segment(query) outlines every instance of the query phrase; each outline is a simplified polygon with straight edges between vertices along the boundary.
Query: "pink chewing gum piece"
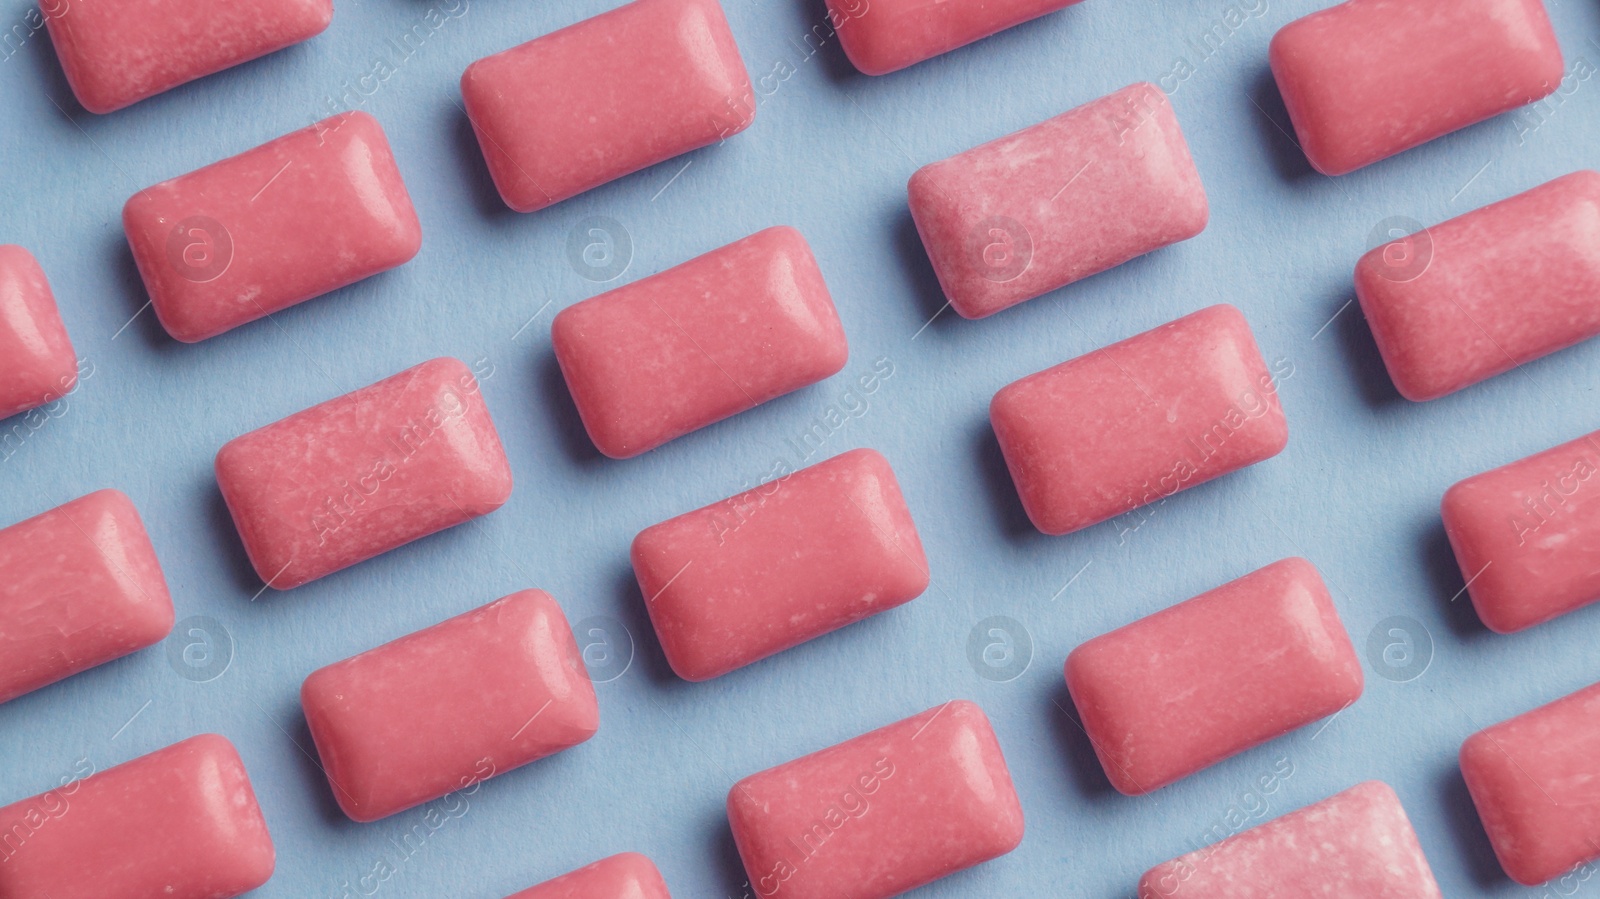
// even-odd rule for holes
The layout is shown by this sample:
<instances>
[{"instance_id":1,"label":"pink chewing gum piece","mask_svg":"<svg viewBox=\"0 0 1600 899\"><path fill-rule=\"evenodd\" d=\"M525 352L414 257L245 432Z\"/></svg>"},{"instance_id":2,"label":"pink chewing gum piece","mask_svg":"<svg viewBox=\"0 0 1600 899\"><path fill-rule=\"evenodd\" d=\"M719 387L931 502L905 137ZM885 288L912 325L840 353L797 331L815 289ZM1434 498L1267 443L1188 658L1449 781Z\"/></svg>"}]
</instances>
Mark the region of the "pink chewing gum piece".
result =
<instances>
[{"instance_id":1,"label":"pink chewing gum piece","mask_svg":"<svg viewBox=\"0 0 1600 899\"><path fill-rule=\"evenodd\" d=\"M1583 863L1600 858L1600 687L1599 683L1471 735L1460 748L1460 768L1501 867L1511 878L1528 887L1546 882Z\"/></svg>"},{"instance_id":2,"label":"pink chewing gum piece","mask_svg":"<svg viewBox=\"0 0 1600 899\"><path fill-rule=\"evenodd\" d=\"M108 3L41 0L40 8L67 80L79 102L91 113L108 113L183 84L307 40L327 29L333 14L332 0L203 0L180 4L157 0L126 0Z\"/></svg>"},{"instance_id":3,"label":"pink chewing gum piece","mask_svg":"<svg viewBox=\"0 0 1600 899\"><path fill-rule=\"evenodd\" d=\"M19 245L0 245L0 419L53 402L73 390L77 382L77 359L44 272L30 253Z\"/></svg>"},{"instance_id":4,"label":"pink chewing gum piece","mask_svg":"<svg viewBox=\"0 0 1600 899\"><path fill-rule=\"evenodd\" d=\"M123 211L124 230L158 318L175 340L197 342L403 264L415 256L421 245L421 228L381 125L365 112L352 112L334 116L245 152L146 189L128 199Z\"/></svg>"},{"instance_id":5,"label":"pink chewing gum piece","mask_svg":"<svg viewBox=\"0 0 1600 899\"><path fill-rule=\"evenodd\" d=\"M1140 880L1137 899L1323 899L1327 897L1359 897L1363 899L1440 899L1441 893L1407 815L1392 788L1379 781L1367 781L1328 798L1152 868Z\"/></svg>"},{"instance_id":6,"label":"pink chewing gum piece","mask_svg":"<svg viewBox=\"0 0 1600 899\"><path fill-rule=\"evenodd\" d=\"M991 3L969 0L828 0L829 19L848 58L858 70L869 75L885 75L1074 4L1080 0L1000 0Z\"/></svg>"},{"instance_id":7,"label":"pink chewing gum piece","mask_svg":"<svg viewBox=\"0 0 1600 899\"><path fill-rule=\"evenodd\" d=\"M1138 83L1043 122L918 170L908 183L909 207L942 289L957 313L969 319L984 317L1200 233L1208 222L1208 201L1173 109L1162 91L1150 83Z\"/></svg>"},{"instance_id":8,"label":"pink chewing gum piece","mask_svg":"<svg viewBox=\"0 0 1600 899\"><path fill-rule=\"evenodd\" d=\"M1460 482L1448 489L1441 506L1444 525L1474 605L1484 625L1501 634L1518 631L1549 620L1600 599L1600 470L1600 435L1599 431Z\"/></svg>"},{"instance_id":9,"label":"pink chewing gum piece","mask_svg":"<svg viewBox=\"0 0 1600 899\"><path fill-rule=\"evenodd\" d=\"M1063 673L1085 730L1113 787L1127 795L1143 795L1342 709L1359 699L1364 683L1361 666L1322 579L1310 562L1290 557L1080 645L1069 656Z\"/></svg>"},{"instance_id":10,"label":"pink chewing gum piece","mask_svg":"<svg viewBox=\"0 0 1600 899\"><path fill-rule=\"evenodd\" d=\"M465 107L497 189L508 206L519 212L532 212L664 160L716 142L745 129L753 120L755 105L753 88L718 0L637 0L471 64L460 79Z\"/></svg>"},{"instance_id":11,"label":"pink chewing gum piece","mask_svg":"<svg viewBox=\"0 0 1600 899\"><path fill-rule=\"evenodd\" d=\"M746 492L644 529L633 541L631 558L649 614L672 669L691 682L710 679L913 599L927 588L930 576L924 550L888 460L871 449L857 449L781 477Z\"/></svg>"},{"instance_id":12,"label":"pink chewing gum piece","mask_svg":"<svg viewBox=\"0 0 1600 899\"><path fill-rule=\"evenodd\" d=\"M629 852L612 856L517 893L507 899L671 899L664 880L655 865L646 856Z\"/></svg>"},{"instance_id":13,"label":"pink chewing gum piece","mask_svg":"<svg viewBox=\"0 0 1600 899\"><path fill-rule=\"evenodd\" d=\"M79 761L78 778L63 778L58 788L0 809L0 826L8 839L0 843L0 896L61 899L230 899L265 884L275 868L275 851L242 760L225 737L204 733L95 774L88 760Z\"/></svg>"},{"instance_id":14,"label":"pink chewing gum piece","mask_svg":"<svg viewBox=\"0 0 1600 899\"><path fill-rule=\"evenodd\" d=\"M1211 210L1171 103L1157 86L1141 82L1015 133L922 168L909 178L910 212L950 305L966 318L981 318L1203 232Z\"/></svg>"},{"instance_id":15,"label":"pink chewing gum piece","mask_svg":"<svg viewBox=\"0 0 1600 899\"><path fill-rule=\"evenodd\" d=\"M1276 374L1268 371L1242 313L1230 305L1216 305L1017 381L1000 390L991 401L990 419L1027 515L1040 531L1054 536L1080 530L1278 454L1288 442L1287 424L1277 396Z\"/></svg>"},{"instance_id":16,"label":"pink chewing gum piece","mask_svg":"<svg viewBox=\"0 0 1600 899\"><path fill-rule=\"evenodd\" d=\"M0 530L0 703L162 641L174 624L174 609L159 562L133 502L118 490L100 490Z\"/></svg>"},{"instance_id":17,"label":"pink chewing gum piece","mask_svg":"<svg viewBox=\"0 0 1600 899\"><path fill-rule=\"evenodd\" d=\"M253 566L266 584L288 590L428 535L494 511L508 499L513 486L509 464L473 374L461 361L446 357L428 361L369 386L312 407L230 441L216 455L217 480Z\"/></svg>"},{"instance_id":18,"label":"pink chewing gum piece","mask_svg":"<svg viewBox=\"0 0 1600 899\"><path fill-rule=\"evenodd\" d=\"M838 315L811 250L798 230L774 226L666 270L561 310L551 326L555 354L588 434L602 454L618 459L633 457L685 434L836 374L847 361L848 347Z\"/></svg>"},{"instance_id":19,"label":"pink chewing gum piece","mask_svg":"<svg viewBox=\"0 0 1600 899\"><path fill-rule=\"evenodd\" d=\"M1541 186L1384 245L1364 255L1354 271L1357 294L1391 379L1401 394L1414 402L1438 398L1600 334L1600 202L1600 173L1584 170L1558 178Z\"/></svg>"},{"instance_id":20,"label":"pink chewing gum piece","mask_svg":"<svg viewBox=\"0 0 1600 899\"><path fill-rule=\"evenodd\" d=\"M1291 22L1277 32L1270 45L1269 62L1302 148L1311 164L1324 175L1344 174L1543 97L1555 90L1564 74L1561 52L1541 0L1351 0Z\"/></svg>"},{"instance_id":21,"label":"pink chewing gum piece","mask_svg":"<svg viewBox=\"0 0 1600 899\"><path fill-rule=\"evenodd\" d=\"M373 821L460 790L474 790L482 780L587 741L599 725L596 697L568 623L557 603L543 590L524 590L314 672L302 685L301 700L313 739L338 803L348 816L359 822Z\"/></svg>"},{"instance_id":22,"label":"pink chewing gum piece","mask_svg":"<svg viewBox=\"0 0 1600 899\"><path fill-rule=\"evenodd\" d=\"M969 701L956 700L855 738L745 778L730 790L727 803L732 833L756 894L787 899L886 899L1010 852L1021 842L1024 830L1022 811L996 737L982 709Z\"/></svg>"}]
</instances>

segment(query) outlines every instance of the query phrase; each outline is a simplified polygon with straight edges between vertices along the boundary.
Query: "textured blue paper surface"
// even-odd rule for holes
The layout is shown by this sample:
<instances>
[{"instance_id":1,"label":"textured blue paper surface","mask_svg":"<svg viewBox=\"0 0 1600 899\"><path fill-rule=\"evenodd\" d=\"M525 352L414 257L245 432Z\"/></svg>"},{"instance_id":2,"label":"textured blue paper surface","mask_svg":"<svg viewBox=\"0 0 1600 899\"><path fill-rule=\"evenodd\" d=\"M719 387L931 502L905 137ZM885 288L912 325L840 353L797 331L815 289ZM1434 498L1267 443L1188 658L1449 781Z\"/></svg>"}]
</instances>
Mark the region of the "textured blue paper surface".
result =
<instances>
[{"instance_id":1,"label":"textured blue paper surface","mask_svg":"<svg viewBox=\"0 0 1600 899\"><path fill-rule=\"evenodd\" d=\"M1447 896L1537 895L1500 874L1455 764L1468 733L1600 679L1600 608L1512 636L1492 635L1476 620L1440 525L1437 502L1451 482L1596 429L1600 342L1571 349L1445 399L1419 406L1396 395L1353 298L1351 270L1379 223L1396 216L1431 224L1596 162L1600 8L1591 0L1549 2L1571 75L1558 100L1469 129L1336 181L1314 174L1296 148L1265 58L1273 31L1322 5L1318 0L1093 0L889 77L859 76L832 40L811 55L804 37L826 17L818 0L728 0L727 13L762 102L746 133L525 217L499 203L460 105L457 78L470 61L607 9L611 0L341 0L330 30L310 42L99 118L78 108L26 0L6 0L0 80L0 240L31 248L49 275L85 371L80 388L49 416L4 421L0 522L11 523L99 487L124 489L144 513L183 623L169 642L0 706L0 803L43 791L87 761L101 769L202 731L225 733L242 751L278 849L278 872L257 896L500 897L615 851L648 853L679 897L743 897L747 889L722 809L737 778L959 696L978 700L993 719L1021 796L1029 830L1017 852L926 888L919 896L1129 896L1141 871L1182 851L1373 777L1397 788ZM429 830L419 809L365 826L344 819L317 767L296 694L309 671L524 587L555 594L599 668L618 676L598 686L603 726L590 743L490 781ZM858 445L882 450L897 470L932 563L933 587L908 605L707 684L683 683L666 667L626 561L638 529L751 486L781 461L798 466L804 434L837 408L813 461ZM1399 615L1410 644L1381 628L1364 698L1341 714L1140 799L1112 792L1070 710L1059 666L1077 643L1293 553L1319 565L1362 657L1377 624ZM905 181L914 169L1135 82L1165 78L1211 199L1212 223L1199 237L978 323L939 314L943 300L905 207ZM1036 534L1024 518L986 418L989 398L1008 381L1218 301L1242 308L1268 360L1293 367L1281 388L1292 440L1279 458L1172 498L1149 514L1060 539ZM195 346L169 340L149 310L120 227L120 206L136 189L241 151L333 112L359 106L385 125L424 227L423 251L407 266ZM450 354L474 365L514 467L517 489L502 511L288 593L260 593L212 477L212 455L229 438L432 357ZM551 354L549 318L569 304L777 223L796 225L812 243L849 333L852 357L841 375L627 462L601 459L584 436ZM628 269L608 285L568 245L598 215L625 228ZM394 842L421 825L424 848L406 858ZM891 372L870 395L851 386L876 366ZM1413 681L1397 678L1427 643L1428 667Z\"/></svg>"}]
</instances>

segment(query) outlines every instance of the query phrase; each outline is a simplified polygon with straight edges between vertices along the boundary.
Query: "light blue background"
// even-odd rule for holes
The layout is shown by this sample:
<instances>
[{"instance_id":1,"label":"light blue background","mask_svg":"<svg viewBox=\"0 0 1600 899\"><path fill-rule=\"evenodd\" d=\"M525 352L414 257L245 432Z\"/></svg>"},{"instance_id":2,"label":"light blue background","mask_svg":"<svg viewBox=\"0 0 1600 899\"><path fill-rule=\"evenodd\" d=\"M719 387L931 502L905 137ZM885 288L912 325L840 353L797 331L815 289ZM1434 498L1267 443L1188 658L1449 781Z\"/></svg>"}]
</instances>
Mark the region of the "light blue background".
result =
<instances>
[{"instance_id":1,"label":"light blue background","mask_svg":"<svg viewBox=\"0 0 1600 899\"><path fill-rule=\"evenodd\" d=\"M392 41L426 20L433 0L340 0L332 27L315 40L102 117L74 102L42 31L0 64L0 240L30 247L47 271L88 376L68 403L0 461L0 522L11 523L102 486L129 492L147 520L180 616L210 615L231 633L237 652L224 676L204 684L180 678L159 646L0 706L0 802L43 791L85 757L101 769L204 730L224 733L241 748L278 848L278 871L259 897L335 897L372 868L421 811L362 826L343 818L314 762L296 691L309 671L524 587L548 588L574 621L607 615L626 623L638 648L630 670L598 688L603 727L589 744L490 781L377 891L381 896L497 898L615 851L638 850L656 859L677 897L742 897L744 879L722 810L725 791L737 778L959 696L980 701L996 725L1027 814L1027 838L1015 853L924 889L923 896L1127 896L1143 869L1192 847L1234 807L1261 808L1247 790L1285 758L1294 772L1267 800L1273 816L1372 777L1398 789L1447 896L1537 895L1500 875L1454 763L1468 733L1600 679L1600 608L1511 637L1489 634L1472 614L1438 519L1438 499L1451 482L1597 428L1597 341L1432 403L1409 404L1390 385L1353 297L1350 272L1378 221L1400 215L1431 224L1595 162L1600 83L1580 79L1533 133L1504 116L1335 181L1314 174L1285 134L1287 119L1265 63L1269 36L1320 0L1244 1L1255 13L1206 61L1194 49L1227 3L1094 0L888 77L859 76L833 42L807 60L799 42L825 16L819 0L728 0L727 14L763 101L747 133L529 216L510 213L496 197L459 103L457 77L470 61L609 8L611 0L471 0L400 64ZM752 485L880 357L895 372L824 449L875 446L895 465L932 562L933 588L909 605L705 685L679 682L666 667L627 564L627 543L640 528ZM1369 675L1366 696L1316 735L1310 727L1141 799L1113 793L1071 717L1059 665L1077 643L1292 553L1310 557L1326 576L1359 651L1378 620L1402 614L1423 623L1436 648L1430 669L1408 684ZM568 232L586 215L612 216L632 235L631 281L772 224L794 224L811 240L849 334L852 356L843 374L626 463L601 459L586 441L553 361L547 326L555 311L603 290L568 263ZM934 314L943 301L906 209L904 181L918 167L1172 68L1180 56L1197 66L1173 97L1211 200L1211 226L1199 237L981 322ZM308 124L381 60L395 69L361 104L385 125L424 227L424 249L410 265L195 346L169 340L148 310L119 332L146 300L119 225L120 205L134 191ZM1218 301L1243 308L1267 357L1294 365L1281 390L1292 437L1282 456L1169 501L1123 544L1110 524L1058 539L1027 526L986 419L988 398L1008 381ZM212 455L230 437L445 353L493 370L482 384L518 481L502 511L288 593L261 594L213 481ZM1008 684L981 679L967 657L968 632L992 614L1021 621L1033 643L1032 666ZM1600 8L1591 0L1549 0L1569 69L1600 58ZM27 0L4 0L0 25L27 25Z\"/></svg>"}]
</instances>

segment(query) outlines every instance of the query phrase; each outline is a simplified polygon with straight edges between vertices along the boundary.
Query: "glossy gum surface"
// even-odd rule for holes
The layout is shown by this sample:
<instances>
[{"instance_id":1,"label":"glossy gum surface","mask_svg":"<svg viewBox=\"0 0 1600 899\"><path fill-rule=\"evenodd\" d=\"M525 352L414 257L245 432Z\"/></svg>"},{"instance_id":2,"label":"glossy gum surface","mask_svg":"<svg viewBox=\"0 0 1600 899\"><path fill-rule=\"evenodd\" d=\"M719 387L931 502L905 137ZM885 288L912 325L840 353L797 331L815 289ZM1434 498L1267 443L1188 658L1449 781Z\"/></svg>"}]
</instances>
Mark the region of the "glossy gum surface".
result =
<instances>
[{"instance_id":1,"label":"glossy gum surface","mask_svg":"<svg viewBox=\"0 0 1600 899\"><path fill-rule=\"evenodd\" d=\"M41 11L69 84L81 104L92 113L111 112L184 83L298 43L323 32L333 16L332 0L120 0L108 3L78 0L41 0Z\"/></svg>"},{"instance_id":2,"label":"glossy gum surface","mask_svg":"<svg viewBox=\"0 0 1600 899\"><path fill-rule=\"evenodd\" d=\"M264 884L273 872L276 855L241 758L229 740L214 734L202 734L80 780L64 779L58 788L0 809L0 829L14 840L0 845L0 897L63 899L230 899Z\"/></svg>"},{"instance_id":3,"label":"glossy gum surface","mask_svg":"<svg viewBox=\"0 0 1600 899\"><path fill-rule=\"evenodd\" d=\"M636 0L627 4L471 64L460 79L465 106L496 187L507 205L519 212L535 211L617 178L737 133L754 121L754 91L718 0Z\"/></svg>"},{"instance_id":4,"label":"glossy gum surface","mask_svg":"<svg viewBox=\"0 0 1600 899\"><path fill-rule=\"evenodd\" d=\"M1355 273L1357 294L1391 378L1402 395L1417 402L1437 398L1600 334L1600 173L1584 169L1375 249L1361 258Z\"/></svg>"},{"instance_id":5,"label":"glossy gum surface","mask_svg":"<svg viewBox=\"0 0 1600 899\"><path fill-rule=\"evenodd\" d=\"M629 852L612 856L515 894L507 899L670 899L666 885L655 865L643 855Z\"/></svg>"},{"instance_id":6,"label":"glossy gum surface","mask_svg":"<svg viewBox=\"0 0 1600 899\"><path fill-rule=\"evenodd\" d=\"M1555 90L1563 75L1562 54L1541 0L1351 0L1291 22L1276 34L1270 46L1270 64L1301 145L1313 167L1326 175L1344 174L1459 129L1539 99Z\"/></svg>"},{"instance_id":7,"label":"glossy gum surface","mask_svg":"<svg viewBox=\"0 0 1600 899\"><path fill-rule=\"evenodd\" d=\"M253 565L263 581L277 589L292 588L501 507L511 493L513 475L473 373L460 361L446 357L425 362L372 385L312 407L230 441L217 453L217 480Z\"/></svg>"},{"instance_id":8,"label":"glossy gum surface","mask_svg":"<svg viewBox=\"0 0 1600 899\"><path fill-rule=\"evenodd\" d=\"M1323 899L1328 896L1370 899L1439 899L1441 893L1408 818L1392 788L1383 783L1370 780L1321 801L1151 869L1139 880L1138 899Z\"/></svg>"},{"instance_id":9,"label":"glossy gum surface","mask_svg":"<svg viewBox=\"0 0 1600 899\"><path fill-rule=\"evenodd\" d=\"M909 202L915 223L945 294L957 312L968 319L986 316L1202 232L1209 218L1208 201L1173 109L1162 91L1150 83L1137 83L1043 122L917 170L908 183Z\"/></svg>"},{"instance_id":10,"label":"glossy gum surface","mask_svg":"<svg viewBox=\"0 0 1600 899\"><path fill-rule=\"evenodd\" d=\"M837 373L845 365L849 347L822 274L804 238L792 228L774 226L659 273L573 305L556 316L551 329L556 356L588 434L602 453L615 459L635 456L670 440Z\"/></svg>"},{"instance_id":11,"label":"glossy gum surface","mask_svg":"<svg viewBox=\"0 0 1600 899\"><path fill-rule=\"evenodd\" d=\"M160 564L132 501L116 490L101 490L0 530L0 703L163 640L173 627L174 610Z\"/></svg>"},{"instance_id":12,"label":"glossy gum surface","mask_svg":"<svg viewBox=\"0 0 1600 899\"><path fill-rule=\"evenodd\" d=\"M77 359L44 272L27 249L13 245L0 245L0 419L52 402L71 391L77 383Z\"/></svg>"},{"instance_id":13,"label":"glossy gum surface","mask_svg":"<svg viewBox=\"0 0 1600 899\"><path fill-rule=\"evenodd\" d=\"M1303 558L1285 559L1080 645L1068 656L1064 676L1085 728L1110 782L1123 794L1139 796L1344 708L1361 696L1364 682L1360 662L1317 570Z\"/></svg>"},{"instance_id":14,"label":"glossy gum surface","mask_svg":"<svg viewBox=\"0 0 1600 899\"><path fill-rule=\"evenodd\" d=\"M828 0L829 16L850 61L864 74L881 75L901 69L989 36L1000 31L1069 6L1080 0L945 0Z\"/></svg>"},{"instance_id":15,"label":"glossy gum surface","mask_svg":"<svg viewBox=\"0 0 1600 899\"><path fill-rule=\"evenodd\" d=\"M1600 599L1600 457L1600 432L1596 432L1460 482L1448 490L1442 503L1442 519L1474 605L1486 626L1505 634L1533 626Z\"/></svg>"},{"instance_id":16,"label":"glossy gum surface","mask_svg":"<svg viewBox=\"0 0 1600 899\"><path fill-rule=\"evenodd\" d=\"M858 449L776 479L747 492L647 528L635 538L630 555L650 616L672 669L686 679L701 682L916 598L929 585L928 561L888 460L871 449Z\"/></svg>"},{"instance_id":17,"label":"glossy gum surface","mask_svg":"<svg viewBox=\"0 0 1600 899\"><path fill-rule=\"evenodd\" d=\"M982 710L970 701L956 700L823 750L745 778L729 790L728 811L735 840L756 894L790 899L885 899L1012 851L1022 840L1024 828L1021 808L994 732Z\"/></svg>"},{"instance_id":18,"label":"glossy gum surface","mask_svg":"<svg viewBox=\"0 0 1600 899\"><path fill-rule=\"evenodd\" d=\"M366 112L337 115L232 157L142 190L127 201L123 213L124 230L156 313L168 332L183 343L199 341L400 265L414 257L422 245L420 225L381 126Z\"/></svg>"},{"instance_id":19,"label":"glossy gum surface","mask_svg":"<svg viewBox=\"0 0 1600 899\"><path fill-rule=\"evenodd\" d=\"M586 741L599 727L596 697L566 619L556 602L542 590L525 590L314 672L303 684L300 697L312 735L338 804L355 821L370 822L458 790L474 790L480 781Z\"/></svg>"},{"instance_id":20,"label":"glossy gum surface","mask_svg":"<svg viewBox=\"0 0 1600 899\"><path fill-rule=\"evenodd\" d=\"M1461 770L1494 851L1506 873L1517 882L1530 886L1543 883L1584 862L1600 858L1600 685L1594 685L1471 735L1460 748Z\"/></svg>"},{"instance_id":21,"label":"glossy gum surface","mask_svg":"<svg viewBox=\"0 0 1600 899\"><path fill-rule=\"evenodd\" d=\"M1277 395L1276 376L1267 370L1244 316L1232 306L1218 304L1014 382L997 393L990 406L990 419L1027 515L1041 532L1059 535L1085 528L1277 454L1287 444L1287 426Z\"/></svg>"}]
</instances>

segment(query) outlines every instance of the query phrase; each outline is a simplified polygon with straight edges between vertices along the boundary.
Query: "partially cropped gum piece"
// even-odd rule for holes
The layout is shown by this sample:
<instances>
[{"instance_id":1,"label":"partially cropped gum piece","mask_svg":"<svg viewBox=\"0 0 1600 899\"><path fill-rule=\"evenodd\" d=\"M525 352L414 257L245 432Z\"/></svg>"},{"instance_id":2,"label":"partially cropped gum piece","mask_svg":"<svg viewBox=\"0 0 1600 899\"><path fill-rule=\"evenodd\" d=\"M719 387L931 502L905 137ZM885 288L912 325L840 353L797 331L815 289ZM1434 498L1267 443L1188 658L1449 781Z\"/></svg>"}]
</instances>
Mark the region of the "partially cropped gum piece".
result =
<instances>
[{"instance_id":1,"label":"partially cropped gum piece","mask_svg":"<svg viewBox=\"0 0 1600 899\"><path fill-rule=\"evenodd\" d=\"M630 3L473 63L462 76L461 87L466 109L496 187L507 205L519 212L535 211L620 177L740 132L752 122L756 106L751 83L718 0L636 0Z\"/></svg>"},{"instance_id":2,"label":"partially cropped gum piece","mask_svg":"<svg viewBox=\"0 0 1600 899\"><path fill-rule=\"evenodd\" d=\"M517 893L507 899L670 899L666 885L656 866L646 857L637 853L628 852L612 856Z\"/></svg>"},{"instance_id":3,"label":"partially cropped gum piece","mask_svg":"<svg viewBox=\"0 0 1600 899\"><path fill-rule=\"evenodd\" d=\"M1380 781L1367 781L1314 804L1152 868L1140 880L1137 899L1321 899L1325 897L1359 897L1363 899L1440 899L1441 893L1408 818L1394 790Z\"/></svg>"},{"instance_id":4,"label":"partially cropped gum piece","mask_svg":"<svg viewBox=\"0 0 1600 899\"><path fill-rule=\"evenodd\" d=\"M149 0L104 3L75 0L40 0L40 10L69 84L80 103L92 113L108 113L182 84L309 39L325 30L333 16L333 0L201 0L180 4Z\"/></svg>"},{"instance_id":5,"label":"partially cropped gum piece","mask_svg":"<svg viewBox=\"0 0 1600 899\"><path fill-rule=\"evenodd\" d=\"M1351 0L1291 22L1276 34L1270 46L1270 64L1301 145L1313 167L1326 175L1344 174L1472 124L1545 97L1558 87L1564 72L1560 49L1541 0Z\"/></svg>"},{"instance_id":6,"label":"partially cropped gum piece","mask_svg":"<svg viewBox=\"0 0 1600 899\"><path fill-rule=\"evenodd\" d=\"M1208 200L1172 107L1159 87L1138 83L1043 122L918 170L908 182L909 204L917 228L944 293L957 313L969 319L984 317L1202 232L1209 218Z\"/></svg>"},{"instance_id":7,"label":"partially cropped gum piece","mask_svg":"<svg viewBox=\"0 0 1600 899\"><path fill-rule=\"evenodd\" d=\"M911 600L929 586L928 564L915 527L888 460L875 451L864 449L849 452L703 508L647 528L633 540L631 558L647 608L670 665L683 678L694 681L709 679Z\"/></svg>"},{"instance_id":8,"label":"partially cropped gum piece","mask_svg":"<svg viewBox=\"0 0 1600 899\"><path fill-rule=\"evenodd\" d=\"M272 876L275 852L243 763L233 745L223 736L204 733L98 773L89 759L80 760L57 788L0 809L0 827L8 839L0 843L0 896L62 899L230 899L261 886Z\"/></svg>"},{"instance_id":9,"label":"partially cropped gum piece","mask_svg":"<svg viewBox=\"0 0 1600 899\"><path fill-rule=\"evenodd\" d=\"M314 672L302 685L301 700L309 727L337 802L350 818L366 823L457 791L474 791L483 780L586 741L598 730L597 700L568 623L556 602L542 590L525 590Z\"/></svg>"},{"instance_id":10,"label":"partially cropped gum piece","mask_svg":"<svg viewBox=\"0 0 1600 899\"><path fill-rule=\"evenodd\" d=\"M295 414L230 441L218 453L215 464L218 482L253 566L266 585L279 589L293 588L438 531L494 511L508 499L513 486L509 464L473 373L461 361L446 357L425 362L379 382Z\"/></svg>"},{"instance_id":11,"label":"partially cropped gum piece","mask_svg":"<svg viewBox=\"0 0 1600 899\"><path fill-rule=\"evenodd\" d=\"M1364 255L1355 269L1356 293L1389 373L1400 393L1413 401L1433 400L1600 334L1600 173L1585 169L1379 247Z\"/></svg>"},{"instance_id":12,"label":"partially cropped gum piece","mask_svg":"<svg viewBox=\"0 0 1600 899\"><path fill-rule=\"evenodd\" d=\"M556 357L588 434L602 454L619 459L638 455L675 438L837 373L845 365L849 347L824 279L804 238L794 228L773 226L667 270L570 306L555 317L551 330Z\"/></svg>"},{"instance_id":13,"label":"partially cropped gum piece","mask_svg":"<svg viewBox=\"0 0 1600 899\"><path fill-rule=\"evenodd\" d=\"M142 190L125 203L122 224L157 317L174 339L197 342L405 263L419 252L422 237L419 222L382 128L374 117L359 111L334 116L240 154Z\"/></svg>"},{"instance_id":14,"label":"partially cropped gum piece","mask_svg":"<svg viewBox=\"0 0 1600 899\"><path fill-rule=\"evenodd\" d=\"M829 19L849 60L864 74L881 75L898 70L1074 4L1080 0L1009 0L934 2L927 0L828 0Z\"/></svg>"},{"instance_id":15,"label":"partially cropped gum piece","mask_svg":"<svg viewBox=\"0 0 1600 899\"><path fill-rule=\"evenodd\" d=\"M747 777L730 790L727 802L732 832L755 894L790 899L886 899L1010 852L1021 842L1024 830L1022 811L996 737L984 712L972 702L956 700L826 749Z\"/></svg>"},{"instance_id":16,"label":"partially cropped gum piece","mask_svg":"<svg viewBox=\"0 0 1600 899\"><path fill-rule=\"evenodd\" d=\"M1460 482L1448 489L1441 506L1444 525L1475 608L1484 624L1496 632L1509 633L1536 625L1600 599L1600 451L1599 431Z\"/></svg>"},{"instance_id":17,"label":"partially cropped gum piece","mask_svg":"<svg viewBox=\"0 0 1600 899\"><path fill-rule=\"evenodd\" d=\"M990 406L991 422L1025 510L1039 531L1057 535L1076 531L1167 498L1184 489L1277 455L1287 443L1289 431L1276 393L1283 366L1268 370L1242 313L1230 305L1216 305L1017 381L998 391Z\"/></svg>"},{"instance_id":18,"label":"partially cropped gum piece","mask_svg":"<svg viewBox=\"0 0 1600 899\"><path fill-rule=\"evenodd\" d=\"M1069 655L1065 668L1066 682L1086 732L1113 787L1128 796L1148 793L1246 750L1345 708L1361 696L1364 682L1359 660L1318 571L1304 559L1290 557L1080 645Z\"/></svg>"},{"instance_id":19,"label":"partially cropped gum piece","mask_svg":"<svg viewBox=\"0 0 1600 899\"><path fill-rule=\"evenodd\" d=\"M53 402L74 389L77 382L77 359L44 272L30 253L19 245L0 245L0 419Z\"/></svg>"},{"instance_id":20,"label":"partially cropped gum piece","mask_svg":"<svg viewBox=\"0 0 1600 899\"><path fill-rule=\"evenodd\" d=\"M1498 860L1509 877L1528 886L1541 884L1579 865L1600 858L1600 687L1599 683L1471 735L1460 748L1460 769Z\"/></svg>"},{"instance_id":21,"label":"partially cropped gum piece","mask_svg":"<svg viewBox=\"0 0 1600 899\"><path fill-rule=\"evenodd\" d=\"M100 490L0 530L0 703L161 641L173 627L174 609L160 564L132 500L117 490Z\"/></svg>"}]
</instances>

